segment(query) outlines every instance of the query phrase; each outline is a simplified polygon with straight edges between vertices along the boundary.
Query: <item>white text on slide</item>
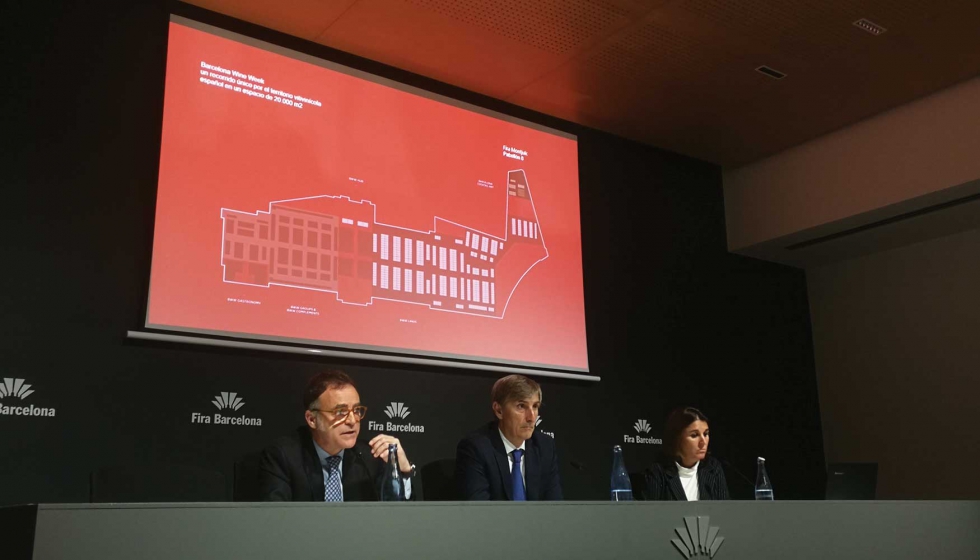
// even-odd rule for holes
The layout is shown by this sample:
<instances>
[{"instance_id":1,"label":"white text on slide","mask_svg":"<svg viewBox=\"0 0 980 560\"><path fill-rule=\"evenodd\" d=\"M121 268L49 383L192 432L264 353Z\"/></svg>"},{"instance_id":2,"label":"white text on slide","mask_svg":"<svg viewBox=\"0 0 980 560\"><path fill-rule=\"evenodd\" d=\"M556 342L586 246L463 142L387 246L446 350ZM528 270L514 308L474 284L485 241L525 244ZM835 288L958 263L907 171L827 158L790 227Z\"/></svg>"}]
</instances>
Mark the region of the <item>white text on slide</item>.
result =
<instances>
[{"instance_id":1,"label":"white text on slide","mask_svg":"<svg viewBox=\"0 0 980 560\"><path fill-rule=\"evenodd\" d=\"M528 152L511 146L503 145L503 156L509 158L524 161L528 154Z\"/></svg>"},{"instance_id":2,"label":"white text on slide","mask_svg":"<svg viewBox=\"0 0 980 560\"><path fill-rule=\"evenodd\" d=\"M318 100L306 97L268 86L265 79L249 74L201 61L199 81L203 84L220 88L235 93L239 93L254 98L272 102L291 107L302 109L308 106L322 107L322 103Z\"/></svg>"}]
</instances>

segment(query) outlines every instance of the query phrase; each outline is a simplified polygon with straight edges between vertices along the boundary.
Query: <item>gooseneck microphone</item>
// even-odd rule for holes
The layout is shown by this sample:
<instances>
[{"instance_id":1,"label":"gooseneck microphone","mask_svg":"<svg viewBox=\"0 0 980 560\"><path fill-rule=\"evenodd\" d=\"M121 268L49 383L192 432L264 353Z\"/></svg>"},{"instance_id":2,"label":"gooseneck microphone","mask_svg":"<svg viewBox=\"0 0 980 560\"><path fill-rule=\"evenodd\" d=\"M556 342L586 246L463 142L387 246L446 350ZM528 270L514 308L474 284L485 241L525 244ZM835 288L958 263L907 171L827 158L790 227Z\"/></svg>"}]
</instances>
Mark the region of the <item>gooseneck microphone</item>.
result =
<instances>
[{"instance_id":1,"label":"gooseneck microphone","mask_svg":"<svg viewBox=\"0 0 980 560\"><path fill-rule=\"evenodd\" d=\"M746 476L734 466L731 462L724 458L713 454L712 456L719 460L722 464L730 468L734 472L751 487L755 488L755 483Z\"/></svg>"},{"instance_id":2,"label":"gooseneck microphone","mask_svg":"<svg viewBox=\"0 0 980 560\"><path fill-rule=\"evenodd\" d=\"M351 449L353 450L356 456L365 468L368 468L368 466L365 460L364 460L362 452L355 446L355 447Z\"/></svg>"},{"instance_id":3,"label":"gooseneck microphone","mask_svg":"<svg viewBox=\"0 0 980 560\"><path fill-rule=\"evenodd\" d=\"M363 466L367 475L370 476L371 470L363 456L362 452L355 446L350 450L353 451L356 458ZM372 484L371 486L375 494L373 499L377 500L380 495L380 491L382 480L379 478L376 482L376 484Z\"/></svg>"}]
</instances>

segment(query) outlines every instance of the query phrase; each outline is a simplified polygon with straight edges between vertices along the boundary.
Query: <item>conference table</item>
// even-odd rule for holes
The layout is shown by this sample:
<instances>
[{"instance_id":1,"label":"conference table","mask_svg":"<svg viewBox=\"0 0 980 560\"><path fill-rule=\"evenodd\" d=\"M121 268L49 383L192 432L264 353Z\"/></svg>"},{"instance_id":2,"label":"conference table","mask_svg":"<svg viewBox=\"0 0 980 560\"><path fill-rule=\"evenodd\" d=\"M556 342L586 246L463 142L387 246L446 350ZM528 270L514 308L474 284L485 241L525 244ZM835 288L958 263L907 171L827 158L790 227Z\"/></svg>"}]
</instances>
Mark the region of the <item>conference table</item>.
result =
<instances>
[{"instance_id":1,"label":"conference table","mask_svg":"<svg viewBox=\"0 0 980 560\"><path fill-rule=\"evenodd\" d=\"M658 559L715 558L726 560L773 558L800 559L865 559L980 558L980 501L805 501L731 502L539 502L531 503L489 502L353 503L149 503L127 504L42 504L0 508L0 556L6 559L220 559L321 558L476 559L527 558Z\"/></svg>"}]
</instances>

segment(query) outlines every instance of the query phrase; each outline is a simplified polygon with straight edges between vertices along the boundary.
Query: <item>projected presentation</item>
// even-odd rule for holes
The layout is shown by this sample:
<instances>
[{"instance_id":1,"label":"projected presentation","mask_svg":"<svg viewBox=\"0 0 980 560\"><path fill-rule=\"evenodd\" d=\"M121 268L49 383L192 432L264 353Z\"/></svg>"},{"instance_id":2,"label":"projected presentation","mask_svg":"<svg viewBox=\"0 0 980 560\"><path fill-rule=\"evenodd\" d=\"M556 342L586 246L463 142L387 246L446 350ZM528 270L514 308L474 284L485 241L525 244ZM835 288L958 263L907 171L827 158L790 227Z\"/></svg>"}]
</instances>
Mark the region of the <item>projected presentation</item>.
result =
<instances>
[{"instance_id":1,"label":"projected presentation","mask_svg":"<svg viewBox=\"0 0 980 560\"><path fill-rule=\"evenodd\" d=\"M147 328L309 344L319 347L588 373L583 296L576 137L174 16L170 25L162 141Z\"/></svg>"}]
</instances>

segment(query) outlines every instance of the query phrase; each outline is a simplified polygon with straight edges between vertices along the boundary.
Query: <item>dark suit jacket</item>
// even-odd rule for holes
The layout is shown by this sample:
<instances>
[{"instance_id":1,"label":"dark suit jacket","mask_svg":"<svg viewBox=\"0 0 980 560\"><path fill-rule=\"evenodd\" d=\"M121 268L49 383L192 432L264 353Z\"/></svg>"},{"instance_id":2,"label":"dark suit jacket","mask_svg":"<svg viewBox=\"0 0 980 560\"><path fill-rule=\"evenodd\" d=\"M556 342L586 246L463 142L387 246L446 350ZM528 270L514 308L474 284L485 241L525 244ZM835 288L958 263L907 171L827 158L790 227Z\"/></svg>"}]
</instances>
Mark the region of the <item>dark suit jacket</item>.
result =
<instances>
[{"instance_id":1,"label":"dark suit jacket","mask_svg":"<svg viewBox=\"0 0 980 560\"><path fill-rule=\"evenodd\" d=\"M642 492L643 499L648 500L675 501L687 501L675 463L671 460L656 463L645 471L645 487ZM726 479L720 463L712 457L708 456L698 465L697 479L699 496L699 500L730 500Z\"/></svg>"},{"instance_id":2,"label":"dark suit jacket","mask_svg":"<svg viewBox=\"0 0 980 560\"><path fill-rule=\"evenodd\" d=\"M512 500L512 485L509 463L499 431L497 422L492 422L459 441L456 454L456 480L461 499L470 500ZM562 500L557 454L554 439L535 430L530 439L526 440L524 457L525 491L527 500Z\"/></svg>"},{"instance_id":3,"label":"dark suit jacket","mask_svg":"<svg viewBox=\"0 0 980 560\"><path fill-rule=\"evenodd\" d=\"M258 480L260 495L264 501L323 501L325 489L322 468L309 429L304 424L289 435L279 438L262 452ZM380 477L383 473L384 461L372 457L369 445L359 440L354 447L345 451L342 464L342 480L345 502L356 501L375 501L379 500Z\"/></svg>"}]
</instances>

